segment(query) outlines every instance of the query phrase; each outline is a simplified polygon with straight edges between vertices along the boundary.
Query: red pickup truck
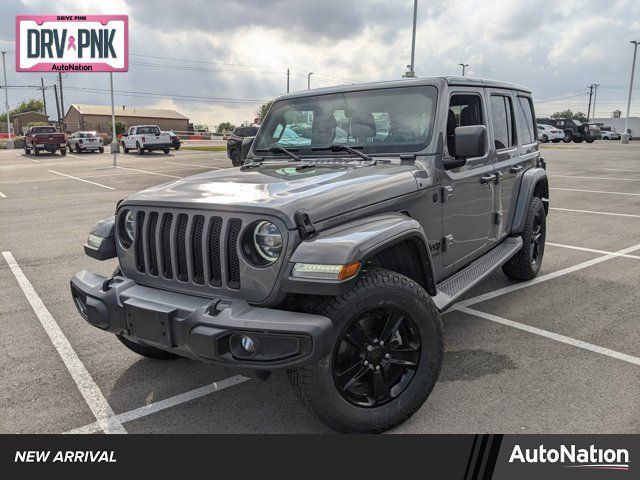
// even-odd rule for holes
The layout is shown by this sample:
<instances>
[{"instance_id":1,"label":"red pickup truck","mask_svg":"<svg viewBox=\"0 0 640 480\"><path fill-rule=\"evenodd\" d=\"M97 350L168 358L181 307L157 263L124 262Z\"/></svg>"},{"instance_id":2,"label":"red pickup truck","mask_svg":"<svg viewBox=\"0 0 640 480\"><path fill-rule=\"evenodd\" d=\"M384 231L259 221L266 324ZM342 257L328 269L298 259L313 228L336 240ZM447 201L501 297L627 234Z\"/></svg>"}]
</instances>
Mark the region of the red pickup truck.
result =
<instances>
[{"instance_id":1,"label":"red pickup truck","mask_svg":"<svg viewBox=\"0 0 640 480\"><path fill-rule=\"evenodd\" d=\"M66 138L64 134L59 132L52 126L34 126L29 129L25 136L25 144L24 149L26 154L30 154L32 149L35 155L38 156L40 151L46 151L50 153L55 153L58 149L61 155L65 156L67 151Z\"/></svg>"}]
</instances>

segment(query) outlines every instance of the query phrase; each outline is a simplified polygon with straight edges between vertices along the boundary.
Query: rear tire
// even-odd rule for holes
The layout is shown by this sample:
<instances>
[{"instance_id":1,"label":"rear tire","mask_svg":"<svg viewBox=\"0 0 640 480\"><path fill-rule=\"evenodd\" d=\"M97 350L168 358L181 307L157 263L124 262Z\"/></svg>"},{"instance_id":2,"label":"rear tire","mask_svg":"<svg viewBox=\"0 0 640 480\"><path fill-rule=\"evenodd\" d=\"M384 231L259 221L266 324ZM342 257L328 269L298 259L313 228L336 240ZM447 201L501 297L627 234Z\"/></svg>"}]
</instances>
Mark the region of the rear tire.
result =
<instances>
[{"instance_id":1,"label":"rear tire","mask_svg":"<svg viewBox=\"0 0 640 480\"><path fill-rule=\"evenodd\" d=\"M230 158L232 162L233 166L237 167L242 166L244 162L241 157L240 152L238 149L235 148L230 151Z\"/></svg>"},{"instance_id":2,"label":"rear tire","mask_svg":"<svg viewBox=\"0 0 640 480\"><path fill-rule=\"evenodd\" d=\"M566 134L564 138L561 140L565 143L570 143L572 139L571 135Z\"/></svg>"},{"instance_id":3,"label":"rear tire","mask_svg":"<svg viewBox=\"0 0 640 480\"><path fill-rule=\"evenodd\" d=\"M545 143L549 142L549 139L547 135L545 134L543 134L541 140L544 144Z\"/></svg>"},{"instance_id":4,"label":"rear tire","mask_svg":"<svg viewBox=\"0 0 640 480\"><path fill-rule=\"evenodd\" d=\"M312 297L302 310L329 317L340 331L329 355L318 362L288 371L290 381L299 399L314 415L333 429L340 432L378 433L399 425L416 412L427 399L439 376L444 350L444 340L440 316L430 296L416 283L403 275L383 269L371 269L363 274L349 292L336 297Z\"/></svg>"},{"instance_id":5,"label":"rear tire","mask_svg":"<svg viewBox=\"0 0 640 480\"><path fill-rule=\"evenodd\" d=\"M170 149L164 149L163 151L165 155L168 155L170 153Z\"/></svg>"},{"instance_id":6,"label":"rear tire","mask_svg":"<svg viewBox=\"0 0 640 480\"><path fill-rule=\"evenodd\" d=\"M125 153L129 153L129 149L125 146L124 140L122 143L123 152Z\"/></svg>"},{"instance_id":7,"label":"rear tire","mask_svg":"<svg viewBox=\"0 0 640 480\"><path fill-rule=\"evenodd\" d=\"M34 154L35 156L39 156L40 152L38 148L34 147Z\"/></svg>"},{"instance_id":8,"label":"rear tire","mask_svg":"<svg viewBox=\"0 0 640 480\"><path fill-rule=\"evenodd\" d=\"M530 280L537 276L540 269L544 253L546 234L546 214L542 200L538 197L533 197L528 211L524 230L521 235L523 242L523 246L519 252L506 263L502 267L504 274L508 277L515 280L524 281Z\"/></svg>"},{"instance_id":9,"label":"rear tire","mask_svg":"<svg viewBox=\"0 0 640 480\"><path fill-rule=\"evenodd\" d=\"M99 149L99 153L102 153L100 154L104 153L104 147L100 147Z\"/></svg>"},{"instance_id":10,"label":"rear tire","mask_svg":"<svg viewBox=\"0 0 640 480\"><path fill-rule=\"evenodd\" d=\"M584 139L581 137L576 137L572 140L576 143L582 143Z\"/></svg>"},{"instance_id":11,"label":"rear tire","mask_svg":"<svg viewBox=\"0 0 640 480\"><path fill-rule=\"evenodd\" d=\"M26 155L27 153L27 155L31 153L31 149L29 147L28 149L25 143L24 151Z\"/></svg>"},{"instance_id":12,"label":"rear tire","mask_svg":"<svg viewBox=\"0 0 640 480\"><path fill-rule=\"evenodd\" d=\"M594 142L594 139L592 138L588 138L584 140L588 143L589 143L589 144Z\"/></svg>"},{"instance_id":13,"label":"rear tire","mask_svg":"<svg viewBox=\"0 0 640 480\"><path fill-rule=\"evenodd\" d=\"M62 156L66 156L67 152L67 150L65 149L60 149L60 155Z\"/></svg>"},{"instance_id":14,"label":"rear tire","mask_svg":"<svg viewBox=\"0 0 640 480\"><path fill-rule=\"evenodd\" d=\"M141 156L144 155L144 150L139 143L136 144L137 154Z\"/></svg>"}]
</instances>

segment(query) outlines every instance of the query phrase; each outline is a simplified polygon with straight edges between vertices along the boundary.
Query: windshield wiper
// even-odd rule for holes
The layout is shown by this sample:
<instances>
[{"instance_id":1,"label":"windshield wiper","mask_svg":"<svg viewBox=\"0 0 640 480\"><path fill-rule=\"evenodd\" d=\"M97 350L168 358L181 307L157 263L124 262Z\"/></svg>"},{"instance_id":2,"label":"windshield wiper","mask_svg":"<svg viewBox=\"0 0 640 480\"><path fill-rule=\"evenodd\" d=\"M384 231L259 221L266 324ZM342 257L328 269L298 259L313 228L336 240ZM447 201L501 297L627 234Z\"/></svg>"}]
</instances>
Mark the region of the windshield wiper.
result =
<instances>
[{"instance_id":1,"label":"windshield wiper","mask_svg":"<svg viewBox=\"0 0 640 480\"><path fill-rule=\"evenodd\" d=\"M316 147L311 150L329 150L335 152L345 151L357 156L374 164L376 163L376 160L370 156L356 149L361 149L364 147L360 145L355 145L352 147L346 145L338 144L332 144L325 147Z\"/></svg>"},{"instance_id":2,"label":"windshield wiper","mask_svg":"<svg viewBox=\"0 0 640 480\"><path fill-rule=\"evenodd\" d=\"M299 157L290 150L296 150L297 152L297 148L289 150L281 146L276 144L271 144L268 149L256 149L255 152L269 152L274 153L281 152L285 154L291 158L296 161L302 161L300 157Z\"/></svg>"}]
</instances>

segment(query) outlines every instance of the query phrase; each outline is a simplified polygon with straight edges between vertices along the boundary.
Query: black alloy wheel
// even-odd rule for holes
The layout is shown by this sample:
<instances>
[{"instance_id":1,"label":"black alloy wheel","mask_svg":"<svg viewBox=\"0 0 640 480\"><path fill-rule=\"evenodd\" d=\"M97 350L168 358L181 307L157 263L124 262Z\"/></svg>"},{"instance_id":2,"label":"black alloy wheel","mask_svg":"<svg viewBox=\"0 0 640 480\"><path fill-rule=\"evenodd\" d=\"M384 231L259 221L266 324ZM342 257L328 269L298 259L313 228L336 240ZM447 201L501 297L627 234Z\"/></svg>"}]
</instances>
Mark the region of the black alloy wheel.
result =
<instances>
[{"instance_id":1,"label":"black alloy wheel","mask_svg":"<svg viewBox=\"0 0 640 480\"><path fill-rule=\"evenodd\" d=\"M375 407L388 403L400 395L413 379L419 364L421 344L419 331L413 320L406 312L395 306L382 306L364 312L352 321L344 330L334 353L334 362L333 377L336 387L343 398L353 405L364 407Z\"/></svg>"}]
</instances>

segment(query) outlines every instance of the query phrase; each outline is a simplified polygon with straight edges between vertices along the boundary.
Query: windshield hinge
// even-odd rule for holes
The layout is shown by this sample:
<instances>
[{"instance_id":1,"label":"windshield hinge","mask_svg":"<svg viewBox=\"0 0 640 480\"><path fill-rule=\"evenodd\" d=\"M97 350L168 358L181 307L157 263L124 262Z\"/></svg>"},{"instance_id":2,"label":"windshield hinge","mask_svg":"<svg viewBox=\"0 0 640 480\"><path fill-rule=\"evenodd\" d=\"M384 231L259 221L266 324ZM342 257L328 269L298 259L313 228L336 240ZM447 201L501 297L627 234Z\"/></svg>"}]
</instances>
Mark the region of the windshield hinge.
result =
<instances>
[{"instance_id":1,"label":"windshield hinge","mask_svg":"<svg viewBox=\"0 0 640 480\"><path fill-rule=\"evenodd\" d=\"M294 220L296 225L302 241L315 233L316 229L310 218L309 213L305 210L302 209L295 212L294 216Z\"/></svg>"}]
</instances>

